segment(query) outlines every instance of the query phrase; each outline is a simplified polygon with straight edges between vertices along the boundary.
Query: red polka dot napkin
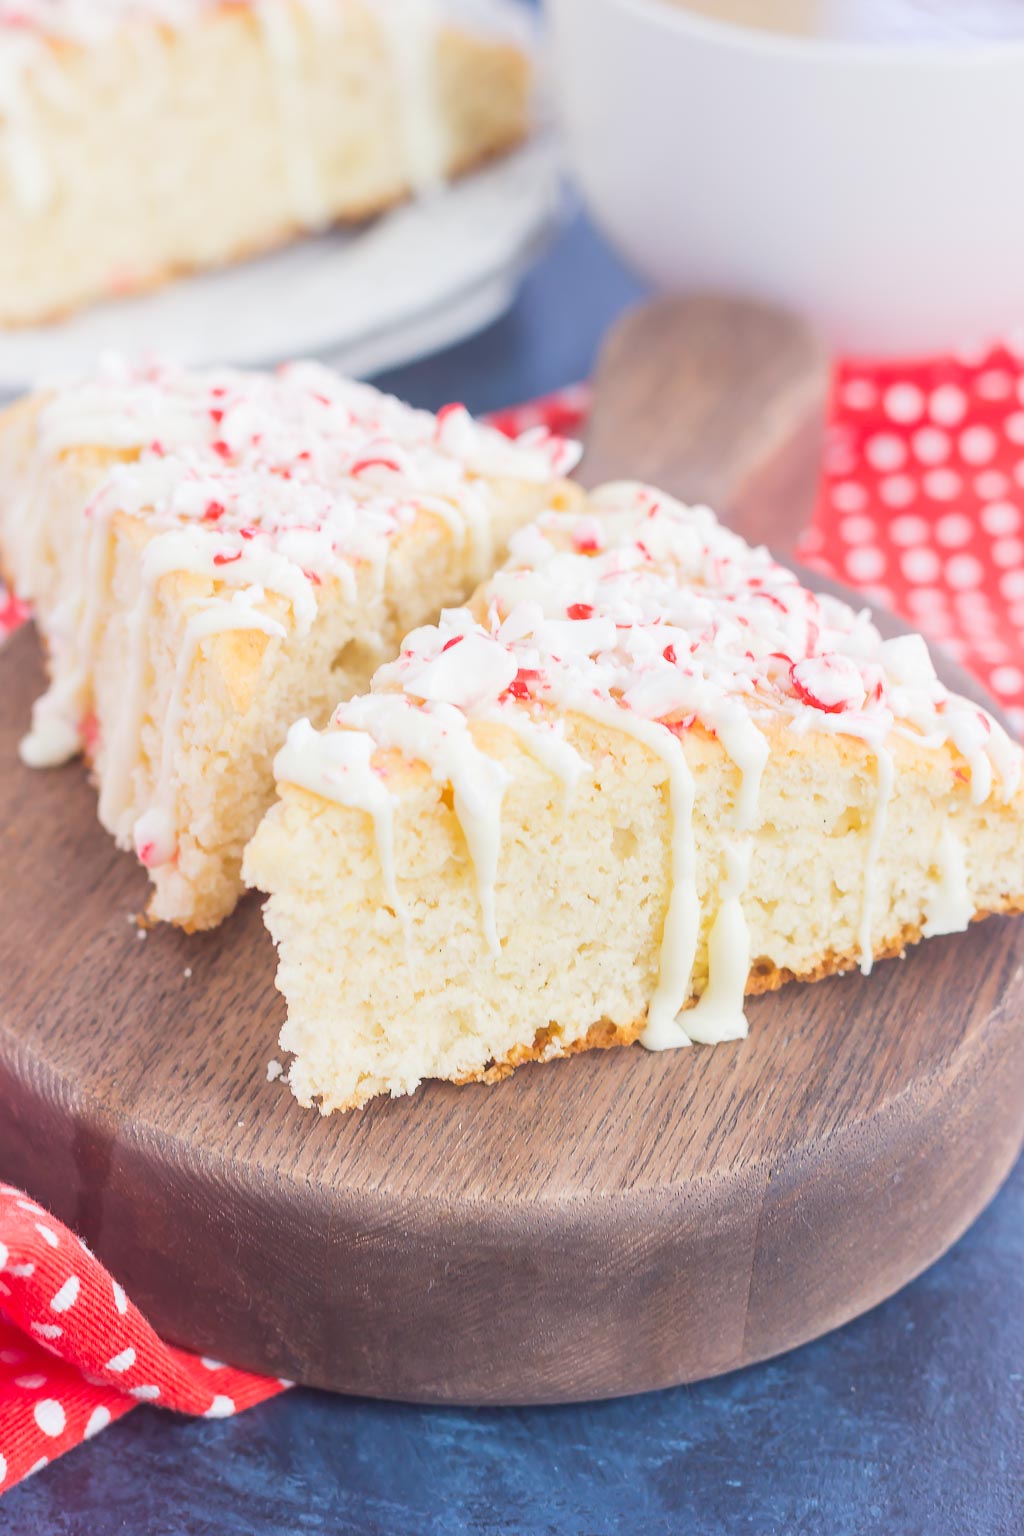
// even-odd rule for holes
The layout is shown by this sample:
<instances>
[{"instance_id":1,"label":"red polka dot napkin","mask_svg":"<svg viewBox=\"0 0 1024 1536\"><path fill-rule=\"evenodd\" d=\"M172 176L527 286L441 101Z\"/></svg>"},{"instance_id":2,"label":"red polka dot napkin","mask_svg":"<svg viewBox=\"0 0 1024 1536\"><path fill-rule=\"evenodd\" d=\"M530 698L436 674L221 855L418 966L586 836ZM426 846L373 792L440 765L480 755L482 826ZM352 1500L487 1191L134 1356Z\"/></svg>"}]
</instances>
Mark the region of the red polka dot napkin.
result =
<instances>
[{"instance_id":1,"label":"red polka dot napkin","mask_svg":"<svg viewBox=\"0 0 1024 1536\"><path fill-rule=\"evenodd\" d=\"M16 1188L0 1184L0 1492L92 1436L142 1401L209 1418L225 1417L274 1395L291 1384L258 1376L174 1348L162 1342L119 1285L74 1234Z\"/></svg>"},{"instance_id":2,"label":"red polka dot napkin","mask_svg":"<svg viewBox=\"0 0 1024 1536\"><path fill-rule=\"evenodd\" d=\"M989 688L1019 728L1024 728L1024 353L1002 348L985 356L903 365L842 364L836 371L824 477L818 507L798 553L807 564L864 591L953 652ZM165 1345L82 1241L19 1191L0 1184L0 1492L143 1402L207 1417L221 1417L264 1400L288 1386ZM578 431L586 420L587 391L579 388L497 415L497 425L513 434L539 424L566 436ZM25 608L0 588L0 639L24 621Z\"/></svg>"},{"instance_id":3,"label":"red polka dot napkin","mask_svg":"<svg viewBox=\"0 0 1024 1536\"><path fill-rule=\"evenodd\" d=\"M853 586L900 615L954 655L984 683L1019 731L1024 730L1024 353L1001 348L981 357L906 365L843 365L836 374L823 487L815 517L798 550L804 562Z\"/></svg>"}]
</instances>

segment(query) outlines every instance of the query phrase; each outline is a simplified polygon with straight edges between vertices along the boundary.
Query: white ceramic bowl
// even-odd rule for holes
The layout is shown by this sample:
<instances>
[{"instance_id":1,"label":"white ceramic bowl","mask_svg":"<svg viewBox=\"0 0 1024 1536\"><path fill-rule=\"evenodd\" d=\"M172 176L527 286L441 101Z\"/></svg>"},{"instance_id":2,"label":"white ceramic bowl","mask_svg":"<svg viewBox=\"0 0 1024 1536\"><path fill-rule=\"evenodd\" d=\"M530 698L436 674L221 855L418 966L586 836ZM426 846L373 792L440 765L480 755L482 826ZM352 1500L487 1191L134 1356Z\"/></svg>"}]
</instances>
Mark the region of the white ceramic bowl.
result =
<instances>
[{"instance_id":1,"label":"white ceramic bowl","mask_svg":"<svg viewBox=\"0 0 1024 1536\"><path fill-rule=\"evenodd\" d=\"M867 45L772 35L703 19L664 0L547 0L554 34L558 90L576 172L593 215L625 258L660 290L724 289L785 304L817 321L837 347L862 352L910 353L984 342L1024 322L1024 42L978 43L956 51L918 45Z\"/></svg>"}]
</instances>

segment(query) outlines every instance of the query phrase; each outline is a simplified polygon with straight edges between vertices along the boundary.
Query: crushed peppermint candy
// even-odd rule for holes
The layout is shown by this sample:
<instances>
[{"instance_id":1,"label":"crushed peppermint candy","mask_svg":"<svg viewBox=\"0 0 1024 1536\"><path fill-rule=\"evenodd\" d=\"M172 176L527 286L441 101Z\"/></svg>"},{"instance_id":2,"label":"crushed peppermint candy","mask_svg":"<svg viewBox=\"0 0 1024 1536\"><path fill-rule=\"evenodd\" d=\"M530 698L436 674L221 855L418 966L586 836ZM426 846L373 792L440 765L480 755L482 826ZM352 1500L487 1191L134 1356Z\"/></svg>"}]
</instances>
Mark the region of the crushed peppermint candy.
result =
<instances>
[{"instance_id":1,"label":"crushed peppermint candy","mask_svg":"<svg viewBox=\"0 0 1024 1536\"><path fill-rule=\"evenodd\" d=\"M791 664L790 675L794 693L803 702L826 713L860 710L864 705L868 694L861 668L849 658L837 653L805 657ZM876 697L881 700L883 683L880 677L875 683Z\"/></svg>"},{"instance_id":2,"label":"crushed peppermint candy","mask_svg":"<svg viewBox=\"0 0 1024 1536\"><path fill-rule=\"evenodd\" d=\"M318 608L317 588L334 578L351 593L357 565L381 570L393 538L425 517L433 517L473 551L482 577L490 566L494 480L544 484L572 469L580 456L578 445L536 428L513 440L453 407L445 421L311 362L291 364L271 373L218 370L194 373L160 363L140 367L108 356L92 377L56 388L38 415L38 454L46 460L74 448L104 448L116 455L85 509L88 522L103 526L117 513L140 517L156 535L145 555L149 578L177 570L208 574L245 610L260 609L265 591L288 600L299 628L307 630ZM16 562L24 598L35 597L34 571L45 566L45 550L35 548L35 522L26 518Z\"/></svg>"},{"instance_id":3,"label":"crushed peppermint candy","mask_svg":"<svg viewBox=\"0 0 1024 1536\"><path fill-rule=\"evenodd\" d=\"M454 610L409 637L399 658L377 674L372 706L342 704L334 723L356 725L352 710L383 720L410 704L419 710L456 709L468 715L495 710L583 709L592 698L662 726L693 722L719 735L728 753L744 758L755 729L781 717L800 730L838 730L880 744L895 726L925 738L952 739L986 786L992 777L979 763L986 755L1011 794L1020 775L1020 753L989 715L943 688L920 636L882 640L866 609L858 612L832 596L812 592L763 548L750 548L704 508L687 508L648 487L628 484L606 487L591 499L589 515L549 514L514 537L508 562L486 585L486 611ZM594 511L600 512L600 539L593 537Z\"/></svg>"},{"instance_id":4,"label":"crushed peppermint candy","mask_svg":"<svg viewBox=\"0 0 1024 1536\"><path fill-rule=\"evenodd\" d=\"M459 405L438 418L313 363L290 364L270 374L221 369L194 373L161 363L137 367L115 357L106 359L91 377L56 388L44 398L36 419L36 457L45 464L74 449L107 450L83 518L70 612L79 614L76 645L59 650L50 689L37 704L21 756L36 767L64 760L89 740L89 671L97 638L86 583L106 558L116 518L127 515L147 525L140 561L140 592L129 617L133 655L143 655L156 586L165 576L187 573L211 584L190 606L183 655L168 713L179 712L188 656L216 632L257 631L275 639L308 635L330 581L352 601L363 588L383 585L393 542L406 530L433 525L461 549L467 579L482 579L492 568L496 519L509 483L546 487L575 465L579 447L540 428L513 439L475 420ZM100 817L133 845L139 859L151 872L174 864L178 857L169 756L164 752L150 810L136 816L131 779L142 741L137 728L107 742ZM25 517L8 534L22 595L36 601L50 579L45 519ZM451 689L450 665L441 664L434 685L443 695ZM141 671L135 665L127 685L133 698L141 690Z\"/></svg>"},{"instance_id":5,"label":"crushed peppermint candy","mask_svg":"<svg viewBox=\"0 0 1024 1536\"><path fill-rule=\"evenodd\" d=\"M535 428L513 442L495 429L475 421L460 405L444 420L310 362L289 365L271 373L219 370L195 374L160 363L140 368L108 356L94 377L57 389L39 419L42 452L100 445L124 454L93 497L88 515L99 518L113 510L142 514L156 526L186 526L198 537L209 538L212 562L221 569L241 561L246 544L263 540L301 570L331 575L341 563L379 558L381 543L426 511L470 535L481 535L480 481L485 477L541 483L572 470L579 458L578 445Z\"/></svg>"},{"instance_id":6,"label":"crushed peppermint candy","mask_svg":"<svg viewBox=\"0 0 1024 1536\"><path fill-rule=\"evenodd\" d=\"M277 778L372 815L388 901L401 916L392 824L395 802L378 751L387 748L426 765L438 782L449 783L476 878L483 938L492 954L501 954L496 895L508 767L476 739L473 723L500 723L571 791L592 769L566 736L566 717L577 715L636 738L666 764L671 819L672 891L662 936L658 977L641 1040L652 1050L740 1037L745 1033L744 992L750 964L741 902L771 731L828 732L862 739L874 759L876 795L868 833L858 940L863 971L871 968L877 865L895 773L889 738L900 734L929 749L952 743L966 764L971 799L980 804L997 790L1009 802L1021 782L1022 752L987 713L943 687L918 636L884 641L867 613L802 586L795 574L720 525L707 507L686 508L651 487L623 482L592 495L589 515L549 512L514 536L508 561L476 594L472 606L442 612L440 623L413 631L396 660L376 672L370 694L341 703L322 734L299 720L274 762ZM693 1011L684 1018L701 927L693 826L696 786L683 742L695 727L715 736L739 772L727 851L730 937Z\"/></svg>"}]
</instances>

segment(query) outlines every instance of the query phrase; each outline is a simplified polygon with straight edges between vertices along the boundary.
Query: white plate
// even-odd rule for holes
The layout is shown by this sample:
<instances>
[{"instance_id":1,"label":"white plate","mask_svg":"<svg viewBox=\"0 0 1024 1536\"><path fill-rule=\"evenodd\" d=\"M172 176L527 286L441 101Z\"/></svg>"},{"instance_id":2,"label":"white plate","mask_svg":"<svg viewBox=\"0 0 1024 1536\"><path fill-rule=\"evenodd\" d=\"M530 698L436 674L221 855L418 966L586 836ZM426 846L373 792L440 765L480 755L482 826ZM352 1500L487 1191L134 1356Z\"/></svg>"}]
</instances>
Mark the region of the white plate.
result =
<instances>
[{"instance_id":1,"label":"white plate","mask_svg":"<svg viewBox=\"0 0 1024 1536\"><path fill-rule=\"evenodd\" d=\"M344 370L363 375L407 362L459 340L493 320L510 304L526 267L559 223L563 205L558 148L553 135L544 129L517 151L456 182L438 194L401 207L366 226L305 239L269 256L179 281L154 293L95 305L60 324L0 332L0 393L18 394L42 378L90 366L104 349L171 355L190 366L222 361L243 365L266 364L301 355L326 356ZM506 0L475 0L480 10L507 11Z\"/></svg>"}]
</instances>

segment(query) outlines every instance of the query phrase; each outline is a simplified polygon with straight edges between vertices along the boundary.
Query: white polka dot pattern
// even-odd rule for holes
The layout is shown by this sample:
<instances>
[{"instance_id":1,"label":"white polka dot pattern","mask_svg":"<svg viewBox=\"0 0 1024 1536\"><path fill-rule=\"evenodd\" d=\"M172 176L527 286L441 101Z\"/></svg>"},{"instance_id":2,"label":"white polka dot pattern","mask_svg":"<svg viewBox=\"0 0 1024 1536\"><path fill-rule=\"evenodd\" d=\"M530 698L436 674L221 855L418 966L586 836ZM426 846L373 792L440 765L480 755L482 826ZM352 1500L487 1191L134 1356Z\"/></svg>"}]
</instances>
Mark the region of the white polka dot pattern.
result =
<instances>
[{"instance_id":1,"label":"white polka dot pattern","mask_svg":"<svg viewBox=\"0 0 1024 1536\"><path fill-rule=\"evenodd\" d=\"M863 590L884 585L889 605L958 657L988 687L1018 730L1024 730L1024 409L1024 360L1003 347L982 358L931 361L911 366L845 364L839 369L822 494L813 524L804 535L799 552L806 564Z\"/></svg>"},{"instance_id":2,"label":"white polka dot pattern","mask_svg":"<svg viewBox=\"0 0 1024 1536\"><path fill-rule=\"evenodd\" d=\"M0 1494L65 1451L93 1436L138 1404L148 1402L211 1419L224 1417L282 1391L281 1381L251 1375L211 1360L203 1361L165 1345L82 1241L19 1190L0 1185Z\"/></svg>"}]
</instances>

